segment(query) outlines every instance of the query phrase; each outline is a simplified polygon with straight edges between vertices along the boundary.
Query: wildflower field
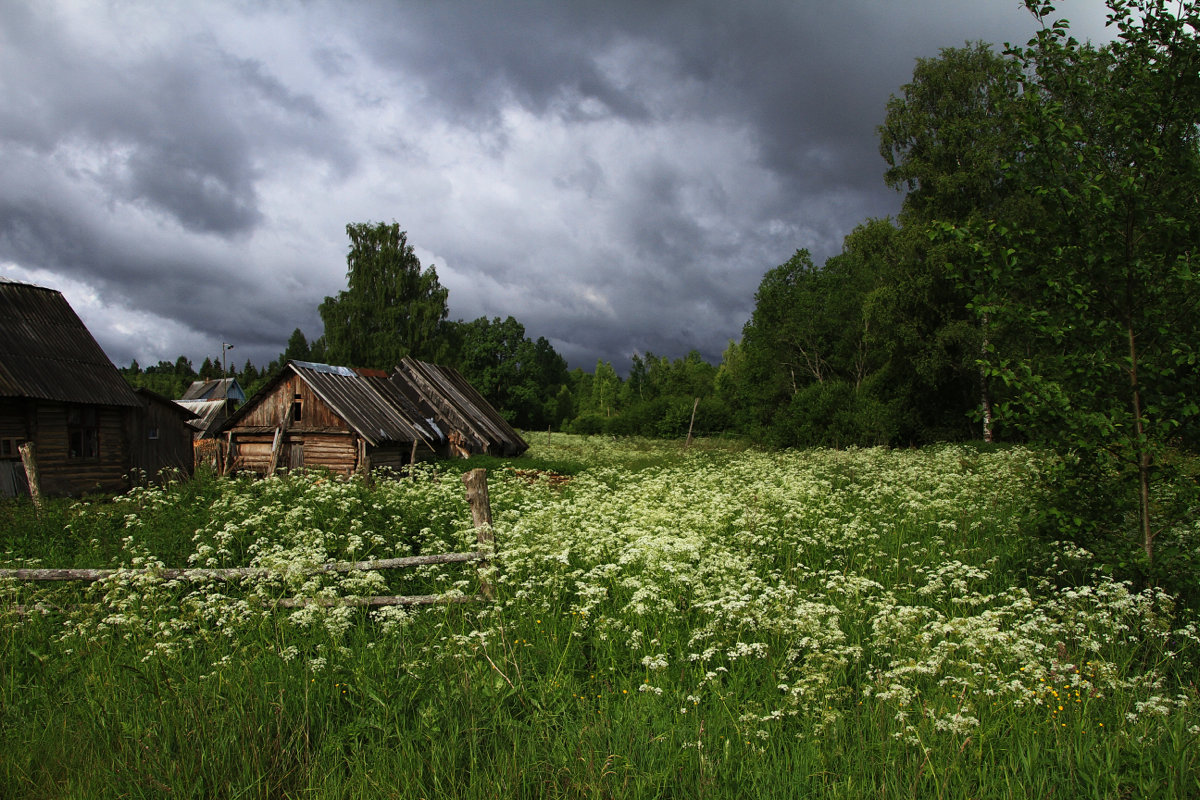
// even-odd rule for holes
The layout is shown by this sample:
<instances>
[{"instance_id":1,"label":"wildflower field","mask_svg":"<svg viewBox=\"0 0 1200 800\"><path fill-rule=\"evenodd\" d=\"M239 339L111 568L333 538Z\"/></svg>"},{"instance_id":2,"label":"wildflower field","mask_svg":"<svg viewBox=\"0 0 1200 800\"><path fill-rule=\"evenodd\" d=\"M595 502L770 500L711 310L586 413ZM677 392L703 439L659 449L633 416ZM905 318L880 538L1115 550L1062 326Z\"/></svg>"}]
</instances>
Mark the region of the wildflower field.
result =
<instances>
[{"instance_id":1,"label":"wildflower field","mask_svg":"<svg viewBox=\"0 0 1200 800\"><path fill-rule=\"evenodd\" d=\"M1034 540L1021 530L1038 470L1038 454L1022 448L765 452L706 442L683 453L679 444L558 436L518 460L486 461L497 549L489 571L496 601L416 607L278 606L281 599L400 594L474 595L480 580L473 564L433 565L405 571L311 574L322 563L474 550L475 536L459 475L475 463L427 465L412 480L344 481L309 473L262 480L203 477L104 501L51 503L37 516L27 501L0 505L0 567L265 567L272 574L229 581L167 579L153 571L121 573L91 584L0 583L0 796L7 798L106 797L481 797L1200 797L1200 717L1196 681L1200 634L1163 593L1114 582L1085 550Z\"/></svg>"}]
</instances>

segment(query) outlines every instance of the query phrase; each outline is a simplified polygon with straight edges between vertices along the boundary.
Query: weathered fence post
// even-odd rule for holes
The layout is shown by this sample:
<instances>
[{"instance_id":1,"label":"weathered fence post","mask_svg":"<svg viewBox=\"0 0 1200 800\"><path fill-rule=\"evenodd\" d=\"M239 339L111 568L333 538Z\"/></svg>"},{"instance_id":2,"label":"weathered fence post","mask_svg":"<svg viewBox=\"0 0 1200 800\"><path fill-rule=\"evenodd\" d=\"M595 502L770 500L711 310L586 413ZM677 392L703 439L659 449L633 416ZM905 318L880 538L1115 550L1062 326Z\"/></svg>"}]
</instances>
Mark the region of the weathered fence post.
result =
<instances>
[{"instance_id":1,"label":"weathered fence post","mask_svg":"<svg viewBox=\"0 0 1200 800\"><path fill-rule=\"evenodd\" d=\"M466 489L466 498L470 507L480 549L485 551L492 549L494 542L490 504L485 469L476 468L461 476ZM494 600L494 590L487 578L482 575L490 566L490 561L485 559L480 562L481 579L480 584L480 592L488 600Z\"/></svg>"},{"instance_id":2,"label":"weathered fence post","mask_svg":"<svg viewBox=\"0 0 1200 800\"><path fill-rule=\"evenodd\" d=\"M36 458L35 445L31 441L20 444L18 448L26 474L30 495L35 507L40 510L41 506L41 497L40 480Z\"/></svg>"},{"instance_id":3,"label":"weathered fence post","mask_svg":"<svg viewBox=\"0 0 1200 800\"><path fill-rule=\"evenodd\" d=\"M692 442L692 432L694 421L700 399L698 396L695 400L689 424L689 427L685 444L684 449L688 449Z\"/></svg>"}]
</instances>

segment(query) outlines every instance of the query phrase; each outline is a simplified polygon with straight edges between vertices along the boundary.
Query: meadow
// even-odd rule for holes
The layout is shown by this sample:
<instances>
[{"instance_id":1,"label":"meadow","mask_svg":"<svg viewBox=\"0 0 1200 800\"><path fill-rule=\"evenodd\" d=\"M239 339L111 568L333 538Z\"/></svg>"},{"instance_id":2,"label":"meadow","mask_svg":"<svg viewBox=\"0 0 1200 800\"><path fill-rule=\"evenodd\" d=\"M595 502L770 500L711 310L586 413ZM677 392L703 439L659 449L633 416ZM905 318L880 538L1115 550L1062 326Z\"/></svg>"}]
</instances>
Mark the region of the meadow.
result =
<instances>
[{"instance_id":1,"label":"meadow","mask_svg":"<svg viewBox=\"0 0 1200 800\"><path fill-rule=\"evenodd\" d=\"M410 478L364 482L307 472L265 480L211 477L138 489L114 500L53 501L37 515L27 501L0 505L0 567L265 567L271 576L190 582L132 570L91 584L0 583L0 796L7 798L152 797L224 798L1007 797L1200 797L1200 717L1196 681L1200 631L1166 593L1114 581L1091 552L1035 538L1025 528L1041 465L1039 453L1021 447L764 451L704 440L685 452L678 443L557 435L518 460L426 465ZM403 572L309 573L323 562L474 550L475 536L459 475L470 466L487 466L497 548L488 573L496 601L414 607L278 606L281 599L400 594L473 595L480 585L473 564L433 565Z\"/></svg>"}]
</instances>

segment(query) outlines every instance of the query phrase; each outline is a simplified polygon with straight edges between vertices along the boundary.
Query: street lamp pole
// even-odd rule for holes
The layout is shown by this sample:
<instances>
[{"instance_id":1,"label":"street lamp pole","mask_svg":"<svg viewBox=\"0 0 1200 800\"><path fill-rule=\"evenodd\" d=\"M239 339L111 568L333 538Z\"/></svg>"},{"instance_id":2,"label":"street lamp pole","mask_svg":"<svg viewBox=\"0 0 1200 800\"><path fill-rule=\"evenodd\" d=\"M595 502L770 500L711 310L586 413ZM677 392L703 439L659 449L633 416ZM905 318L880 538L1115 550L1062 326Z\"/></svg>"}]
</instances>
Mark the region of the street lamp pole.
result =
<instances>
[{"instance_id":1,"label":"street lamp pole","mask_svg":"<svg viewBox=\"0 0 1200 800\"><path fill-rule=\"evenodd\" d=\"M227 404L228 398L229 386L226 365L226 351L233 349L234 345L222 342L222 367L224 390L225 400Z\"/></svg>"}]
</instances>

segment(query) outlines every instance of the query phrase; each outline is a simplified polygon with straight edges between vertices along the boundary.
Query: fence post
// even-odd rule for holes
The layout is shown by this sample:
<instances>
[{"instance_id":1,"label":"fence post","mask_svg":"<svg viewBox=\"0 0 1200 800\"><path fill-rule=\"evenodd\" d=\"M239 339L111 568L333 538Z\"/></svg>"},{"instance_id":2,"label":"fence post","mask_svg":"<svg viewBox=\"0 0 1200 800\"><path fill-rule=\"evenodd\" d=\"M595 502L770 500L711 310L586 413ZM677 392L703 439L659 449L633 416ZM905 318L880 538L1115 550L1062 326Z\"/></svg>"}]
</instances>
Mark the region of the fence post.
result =
<instances>
[{"instance_id":1,"label":"fence post","mask_svg":"<svg viewBox=\"0 0 1200 800\"><path fill-rule=\"evenodd\" d=\"M36 509L41 510L41 493L40 480L36 458L35 444L31 441L20 444L18 448L25 471L32 501Z\"/></svg>"},{"instance_id":2,"label":"fence post","mask_svg":"<svg viewBox=\"0 0 1200 800\"><path fill-rule=\"evenodd\" d=\"M485 469L476 468L461 476L466 489L466 498L470 506L473 522L476 529L478 546L482 550L489 550L495 545L492 527L492 517L488 492ZM488 600L494 600L494 591L489 581L481 573L480 592ZM483 574L490 566L490 561L485 559L480 562L480 570Z\"/></svg>"},{"instance_id":3,"label":"fence post","mask_svg":"<svg viewBox=\"0 0 1200 800\"><path fill-rule=\"evenodd\" d=\"M689 425L687 436L684 447L685 450L689 448L692 442L692 432L694 421L700 398L696 397L692 411L691 418Z\"/></svg>"}]
</instances>

